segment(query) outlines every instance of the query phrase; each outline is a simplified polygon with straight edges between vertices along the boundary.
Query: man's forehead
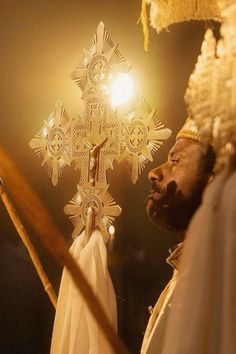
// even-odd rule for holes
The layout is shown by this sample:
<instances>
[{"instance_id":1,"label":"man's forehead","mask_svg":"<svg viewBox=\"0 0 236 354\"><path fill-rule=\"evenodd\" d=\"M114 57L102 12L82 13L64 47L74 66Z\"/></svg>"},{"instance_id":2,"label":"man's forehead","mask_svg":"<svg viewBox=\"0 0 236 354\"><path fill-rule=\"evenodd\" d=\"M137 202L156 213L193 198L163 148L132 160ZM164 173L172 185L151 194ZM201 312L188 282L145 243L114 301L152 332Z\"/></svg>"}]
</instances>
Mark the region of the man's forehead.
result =
<instances>
[{"instance_id":1,"label":"man's forehead","mask_svg":"<svg viewBox=\"0 0 236 354\"><path fill-rule=\"evenodd\" d=\"M192 139L188 138L179 138L176 142L172 147L170 150L169 155L172 155L176 153L186 153L194 148L198 147L198 149L201 149L201 147L200 143Z\"/></svg>"}]
</instances>

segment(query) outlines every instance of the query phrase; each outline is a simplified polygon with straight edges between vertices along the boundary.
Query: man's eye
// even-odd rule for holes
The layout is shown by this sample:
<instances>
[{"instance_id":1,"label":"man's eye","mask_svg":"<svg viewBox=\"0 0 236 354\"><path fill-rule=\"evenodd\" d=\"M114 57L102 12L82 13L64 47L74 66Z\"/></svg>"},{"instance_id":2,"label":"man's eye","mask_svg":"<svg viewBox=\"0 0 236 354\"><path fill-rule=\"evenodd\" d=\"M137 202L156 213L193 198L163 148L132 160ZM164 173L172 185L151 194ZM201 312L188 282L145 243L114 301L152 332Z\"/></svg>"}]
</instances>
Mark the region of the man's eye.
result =
<instances>
[{"instance_id":1,"label":"man's eye","mask_svg":"<svg viewBox=\"0 0 236 354\"><path fill-rule=\"evenodd\" d=\"M179 162L179 159L170 159L170 160L174 166L178 164L177 163Z\"/></svg>"}]
</instances>

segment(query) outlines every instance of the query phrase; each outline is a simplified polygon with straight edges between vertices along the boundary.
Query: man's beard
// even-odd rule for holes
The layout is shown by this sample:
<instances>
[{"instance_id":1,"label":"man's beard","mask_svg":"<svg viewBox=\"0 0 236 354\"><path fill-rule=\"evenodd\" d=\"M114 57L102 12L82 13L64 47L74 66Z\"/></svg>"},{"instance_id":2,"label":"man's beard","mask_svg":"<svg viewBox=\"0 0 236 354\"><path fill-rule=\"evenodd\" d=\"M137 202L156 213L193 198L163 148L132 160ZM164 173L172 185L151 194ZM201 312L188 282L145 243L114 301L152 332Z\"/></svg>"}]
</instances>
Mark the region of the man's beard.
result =
<instances>
[{"instance_id":1,"label":"man's beard","mask_svg":"<svg viewBox=\"0 0 236 354\"><path fill-rule=\"evenodd\" d=\"M186 230L193 215L201 203L201 197L202 191L195 189L190 198L188 199L184 198L182 194L177 192L177 194L174 186L172 186L168 192L162 191L155 191L150 195L148 197L146 201L147 209L147 213L151 221L156 225L167 229L172 232L178 233Z\"/></svg>"}]
</instances>

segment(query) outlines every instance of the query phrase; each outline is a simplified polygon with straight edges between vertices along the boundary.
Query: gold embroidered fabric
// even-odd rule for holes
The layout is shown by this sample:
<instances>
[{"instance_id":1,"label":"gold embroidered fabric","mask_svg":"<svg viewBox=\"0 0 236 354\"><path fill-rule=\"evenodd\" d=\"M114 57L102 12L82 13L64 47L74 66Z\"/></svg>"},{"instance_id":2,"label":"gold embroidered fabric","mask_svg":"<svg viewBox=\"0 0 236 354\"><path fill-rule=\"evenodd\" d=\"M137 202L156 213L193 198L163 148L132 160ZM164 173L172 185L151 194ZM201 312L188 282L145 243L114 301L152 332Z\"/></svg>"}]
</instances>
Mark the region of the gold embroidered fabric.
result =
<instances>
[{"instance_id":1,"label":"gold embroidered fabric","mask_svg":"<svg viewBox=\"0 0 236 354\"><path fill-rule=\"evenodd\" d=\"M192 20L206 20L211 19L216 20L220 20L220 11L216 0L187 0L147 0L147 3L150 3L150 17L151 25L159 32L172 24Z\"/></svg>"},{"instance_id":2,"label":"gold embroidered fabric","mask_svg":"<svg viewBox=\"0 0 236 354\"><path fill-rule=\"evenodd\" d=\"M217 157L217 161L216 170L218 171L227 166L231 156L235 150L234 146L236 139L236 101L235 97L236 83L236 72L235 68L236 60L235 48L236 30L236 0L221 0L219 2L224 20L220 30L221 39L217 42L211 29L207 29L202 45L201 53L198 57L193 73L191 74L185 96L185 100L188 113L198 126L202 143L207 144L211 143L214 147Z\"/></svg>"},{"instance_id":3,"label":"gold embroidered fabric","mask_svg":"<svg viewBox=\"0 0 236 354\"><path fill-rule=\"evenodd\" d=\"M185 123L178 133L176 137L176 141L177 140L180 138L187 138L192 139L198 141L200 141L200 133L198 128L194 120L188 117Z\"/></svg>"}]
</instances>

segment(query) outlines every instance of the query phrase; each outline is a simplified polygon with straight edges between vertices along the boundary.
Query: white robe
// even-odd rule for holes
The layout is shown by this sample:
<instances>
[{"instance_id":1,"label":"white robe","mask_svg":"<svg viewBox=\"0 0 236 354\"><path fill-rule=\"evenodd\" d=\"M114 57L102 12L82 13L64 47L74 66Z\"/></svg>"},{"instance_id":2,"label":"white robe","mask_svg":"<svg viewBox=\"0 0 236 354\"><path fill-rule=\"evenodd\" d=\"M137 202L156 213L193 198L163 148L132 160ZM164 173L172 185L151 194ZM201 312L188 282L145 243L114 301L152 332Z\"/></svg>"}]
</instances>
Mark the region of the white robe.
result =
<instances>
[{"instance_id":1,"label":"white robe","mask_svg":"<svg viewBox=\"0 0 236 354\"><path fill-rule=\"evenodd\" d=\"M170 256L166 260L168 264L172 266L174 270L173 275L171 279L161 294L153 310L148 323L143 340L141 351L141 354L152 354L161 353L163 345L164 335L166 328L167 319L171 310L171 303L174 290L175 289L178 272L179 263L182 255L183 247L183 243L181 243L175 247L174 250L170 250L171 252Z\"/></svg>"},{"instance_id":2,"label":"white robe","mask_svg":"<svg viewBox=\"0 0 236 354\"><path fill-rule=\"evenodd\" d=\"M113 352L103 335L87 306L85 301L77 289L67 269L64 269L61 282L54 324L51 348L51 354L112 354ZM70 251L83 272L101 303L110 321L117 331L117 317L116 300L112 282L107 267L107 250L100 231L96 230L92 235L87 245L83 248L84 238L84 233L77 238L72 245Z\"/></svg>"},{"instance_id":3,"label":"white robe","mask_svg":"<svg viewBox=\"0 0 236 354\"><path fill-rule=\"evenodd\" d=\"M195 215L189 227L172 302L172 306L170 311L164 336L163 348L160 353L165 354L232 354L236 353L236 171L226 179L225 173L219 176L209 185L204 194L203 203Z\"/></svg>"}]
</instances>

